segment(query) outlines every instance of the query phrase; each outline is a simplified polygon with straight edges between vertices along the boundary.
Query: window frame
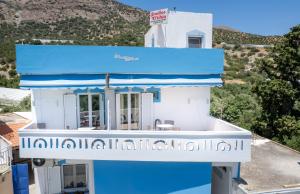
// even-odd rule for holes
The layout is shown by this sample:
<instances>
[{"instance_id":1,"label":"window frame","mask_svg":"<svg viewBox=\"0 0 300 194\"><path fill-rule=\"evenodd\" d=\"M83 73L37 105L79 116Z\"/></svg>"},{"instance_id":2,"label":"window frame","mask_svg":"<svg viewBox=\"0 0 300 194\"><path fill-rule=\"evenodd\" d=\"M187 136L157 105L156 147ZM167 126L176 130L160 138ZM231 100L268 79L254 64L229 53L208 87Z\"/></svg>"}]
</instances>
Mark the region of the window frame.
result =
<instances>
[{"instance_id":1,"label":"window frame","mask_svg":"<svg viewBox=\"0 0 300 194\"><path fill-rule=\"evenodd\" d=\"M85 93L78 93L76 98L77 104L77 108L77 126L78 128L82 127L80 125L81 120L80 117L80 96L85 95L89 96L88 97L88 112L89 126L87 127L94 127L92 121L92 95L98 95L99 97L99 111L100 119L99 117L100 126L98 127L105 127L105 106L104 97L103 93L95 93L87 92ZM102 116L103 118L100 117ZM102 106L102 110L101 108Z\"/></svg>"},{"instance_id":2,"label":"window frame","mask_svg":"<svg viewBox=\"0 0 300 194\"><path fill-rule=\"evenodd\" d=\"M87 191L89 190L89 181L88 183L89 177L88 164L84 163L79 163L77 164L63 164L61 167L61 188L63 192L68 192ZM73 181L76 182L76 166L78 165L84 165L85 167L85 181L86 185L87 186L83 187L65 188L64 181L65 183L64 176L64 166L72 166L73 170L72 171L73 177Z\"/></svg>"},{"instance_id":3,"label":"window frame","mask_svg":"<svg viewBox=\"0 0 300 194\"><path fill-rule=\"evenodd\" d=\"M151 40L151 47L155 47L155 39L154 35L152 35Z\"/></svg>"},{"instance_id":4,"label":"window frame","mask_svg":"<svg viewBox=\"0 0 300 194\"><path fill-rule=\"evenodd\" d=\"M141 92L135 92L130 91L126 92L120 92L116 93L116 102L117 100L116 107L116 115L117 129L120 129L121 131L121 112L120 108L121 108L120 104L121 100L121 96L122 94L126 94L128 96L127 99L127 106L128 111L127 114L128 120L128 124L127 129L122 129L125 130L141 130L142 128L142 113L141 115L142 107L142 98ZM138 129L132 129L131 126L131 94L138 94L139 104L139 120ZM119 93L119 97L118 95Z\"/></svg>"},{"instance_id":5,"label":"window frame","mask_svg":"<svg viewBox=\"0 0 300 194\"><path fill-rule=\"evenodd\" d=\"M203 45L204 37L200 35L189 35L187 38L187 47L190 48L205 48L203 47L204 43ZM200 47L190 47L189 39L190 40L191 39L195 39L198 38L200 39Z\"/></svg>"},{"instance_id":6,"label":"window frame","mask_svg":"<svg viewBox=\"0 0 300 194\"><path fill-rule=\"evenodd\" d=\"M194 29L192 30L187 32L186 35L186 48L189 48L189 44L188 41L189 37L193 38L194 37L200 37L202 42L201 43L201 47L199 48L208 48L205 46L209 46L210 45L206 45L206 33L202 31L201 31L198 29Z\"/></svg>"}]
</instances>

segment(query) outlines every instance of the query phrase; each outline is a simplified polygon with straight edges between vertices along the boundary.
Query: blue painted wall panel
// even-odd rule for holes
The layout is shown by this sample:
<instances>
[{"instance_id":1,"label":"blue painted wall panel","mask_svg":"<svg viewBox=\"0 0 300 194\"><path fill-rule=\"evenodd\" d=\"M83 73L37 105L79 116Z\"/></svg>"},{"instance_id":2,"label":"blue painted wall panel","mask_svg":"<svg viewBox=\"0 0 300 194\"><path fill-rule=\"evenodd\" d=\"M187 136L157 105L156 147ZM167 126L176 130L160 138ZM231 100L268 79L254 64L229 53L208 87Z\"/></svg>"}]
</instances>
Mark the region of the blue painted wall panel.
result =
<instances>
[{"instance_id":1,"label":"blue painted wall panel","mask_svg":"<svg viewBox=\"0 0 300 194\"><path fill-rule=\"evenodd\" d=\"M18 164L12 166L12 170L13 176L12 174L13 180L13 184L14 194L29 194L29 181L28 168L28 164Z\"/></svg>"},{"instance_id":2,"label":"blue painted wall panel","mask_svg":"<svg viewBox=\"0 0 300 194\"><path fill-rule=\"evenodd\" d=\"M137 162L115 161L94 161L94 177L96 194L168 194L166 193L173 194L211 194L211 171L212 170L211 163L178 163L156 162Z\"/></svg>"},{"instance_id":3,"label":"blue painted wall panel","mask_svg":"<svg viewBox=\"0 0 300 194\"><path fill-rule=\"evenodd\" d=\"M200 49L184 48L180 49L170 48L155 48L133 47L107 46L102 46L46 45L16 45L16 60L18 73L23 74L96 74L106 73L143 74L223 74L224 53L222 49Z\"/></svg>"}]
</instances>

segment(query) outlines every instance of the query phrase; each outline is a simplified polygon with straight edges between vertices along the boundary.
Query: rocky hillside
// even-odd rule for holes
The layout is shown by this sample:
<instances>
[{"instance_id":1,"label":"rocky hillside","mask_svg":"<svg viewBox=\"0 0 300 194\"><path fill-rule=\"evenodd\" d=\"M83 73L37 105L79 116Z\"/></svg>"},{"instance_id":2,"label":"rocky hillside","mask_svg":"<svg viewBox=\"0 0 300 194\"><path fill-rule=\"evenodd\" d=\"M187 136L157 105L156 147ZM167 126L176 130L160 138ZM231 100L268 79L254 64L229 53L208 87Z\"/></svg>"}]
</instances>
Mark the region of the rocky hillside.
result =
<instances>
[{"instance_id":1,"label":"rocky hillside","mask_svg":"<svg viewBox=\"0 0 300 194\"><path fill-rule=\"evenodd\" d=\"M89 20L95 21L101 19L105 17L110 16L121 18L129 22L135 22L145 18L147 14L143 11L132 7L126 6L115 1L109 0L38 0L40 1L32 0L6 0L4 1L0 1L1 8L1 12L0 17L4 22L11 23L15 23L19 24L23 21L34 21L44 23L51 23L63 20L67 18L73 18L80 17Z\"/></svg>"},{"instance_id":2,"label":"rocky hillside","mask_svg":"<svg viewBox=\"0 0 300 194\"><path fill-rule=\"evenodd\" d=\"M0 22L1 28L0 37L16 39L27 39L40 38L55 39L88 40L107 42L107 44L111 43L111 39L121 40L120 39L129 40L123 43L137 45L141 43L145 32L148 28L148 17L145 11L125 5L113 0L41 0L37 1L33 0L0 0Z\"/></svg>"},{"instance_id":3,"label":"rocky hillside","mask_svg":"<svg viewBox=\"0 0 300 194\"><path fill-rule=\"evenodd\" d=\"M215 27L213 33L213 38L215 43L220 43L224 42L230 44L246 44L265 45L271 45L281 40L282 36L264 36L258 35L242 32L237 31L233 29L231 29L227 27L226 28L222 27L222 28Z\"/></svg>"},{"instance_id":4,"label":"rocky hillside","mask_svg":"<svg viewBox=\"0 0 300 194\"><path fill-rule=\"evenodd\" d=\"M147 12L143 10L122 4L114 0L20 0L0 0L0 38L23 39L60 39L75 40L82 41L78 43L87 44L90 40L95 44L100 44L143 45L143 36L149 27ZM214 29L214 42L219 43L224 42L232 44L262 44L264 45L273 44L281 39L277 36L261 36L240 32L228 27L221 26Z\"/></svg>"},{"instance_id":5,"label":"rocky hillside","mask_svg":"<svg viewBox=\"0 0 300 194\"><path fill-rule=\"evenodd\" d=\"M149 28L148 13L143 10L122 4L114 0L8 0L0 0L0 86L13 87L17 87L18 83L18 76L15 69L15 43L17 42L36 44L84 44L107 45L124 45L139 46L143 45L144 35ZM254 48L250 49L244 48L245 44L266 45L271 45L279 41L282 37L272 36L261 36L237 31L228 27L215 27L213 32L214 46L225 48L226 54L226 62L225 75L227 80L244 79L253 68L255 59L264 56L267 52L261 49L260 53L256 52Z\"/></svg>"}]
</instances>

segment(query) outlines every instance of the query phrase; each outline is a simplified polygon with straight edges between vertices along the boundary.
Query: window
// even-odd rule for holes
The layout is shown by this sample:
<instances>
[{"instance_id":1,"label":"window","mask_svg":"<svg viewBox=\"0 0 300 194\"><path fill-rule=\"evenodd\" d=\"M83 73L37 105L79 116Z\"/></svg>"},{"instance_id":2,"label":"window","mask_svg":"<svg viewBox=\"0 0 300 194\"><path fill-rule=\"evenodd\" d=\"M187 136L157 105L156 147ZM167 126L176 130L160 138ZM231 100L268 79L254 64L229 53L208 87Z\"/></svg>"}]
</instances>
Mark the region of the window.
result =
<instances>
[{"instance_id":1,"label":"window","mask_svg":"<svg viewBox=\"0 0 300 194\"><path fill-rule=\"evenodd\" d=\"M80 121L79 126L82 127L96 127L98 130L103 124L104 126L104 103L101 94L80 94L79 97L79 115Z\"/></svg>"},{"instance_id":2,"label":"window","mask_svg":"<svg viewBox=\"0 0 300 194\"><path fill-rule=\"evenodd\" d=\"M87 184L86 165L84 164L77 164L75 165L63 165L62 173L63 175L63 188L64 190L73 189L77 189L84 190L87 188Z\"/></svg>"},{"instance_id":3,"label":"window","mask_svg":"<svg viewBox=\"0 0 300 194\"><path fill-rule=\"evenodd\" d=\"M151 46L154 47L155 47L155 41L154 36L152 36L151 41Z\"/></svg>"},{"instance_id":4,"label":"window","mask_svg":"<svg viewBox=\"0 0 300 194\"><path fill-rule=\"evenodd\" d=\"M117 108L118 120L118 128L121 129L125 130L134 129L140 129L140 117L141 111L140 102L141 104L140 98L140 94L136 93L122 93L117 95L118 104Z\"/></svg>"},{"instance_id":5,"label":"window","mask_svg":"<svg viewBox=\"0 0 300 194\"><path fill-rule=\"evenodd\" d=\"M188 37L188 48L202 48L202 37Z\"/></svg>"},{"instance_id":6,"label":"window","mask_svg":"<svg viewBox=\"0 0 300 194\"><path fill-rule=\"evenodd\" d=\"M158 103L161 101L161 93L160 88L151 88L147 89L147 92L149 92L153 94L153 102Z\"/></svg>"}]
</instances>

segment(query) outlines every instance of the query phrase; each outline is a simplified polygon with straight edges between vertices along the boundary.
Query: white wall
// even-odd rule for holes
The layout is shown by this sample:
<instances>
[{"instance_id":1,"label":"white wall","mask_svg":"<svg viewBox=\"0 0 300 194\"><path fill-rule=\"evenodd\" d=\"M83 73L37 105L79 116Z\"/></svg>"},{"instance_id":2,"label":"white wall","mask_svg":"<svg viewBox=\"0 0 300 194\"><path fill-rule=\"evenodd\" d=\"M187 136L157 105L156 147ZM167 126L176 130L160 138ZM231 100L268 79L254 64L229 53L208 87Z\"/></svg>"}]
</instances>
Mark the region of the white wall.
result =
<instances>
[{"instance_id":1,"label":"white wall","mask_svg":"<svg viewBox=\"0 0 300 194\"><path fill-rule=\"evenodd\" d=\"M35 168L34 171L35 182L36 186L36 190L38 193L49 194L60 193L62 189L62 183L61 168L60 166L57 166L53 167L43 167ZM94 176L93 161L83 160L68 160L67 159L66 164L87 164L88 168L87 174L88 182L89 194L94 194L95 193L94 188Z\"/></svg>"},{"instance_id":2,"label":"white wall","mask_svg":"<svg viewBox=\"0 0 300 194\"><path fill-rule=\"evenodd\" d=\"M208 117L210 104L210 87L173 87L171 88L161 88L161 101L153 104L153 123L155 119L166 120L174 120L176 126L182 130L208 130L210 126ZM36 118L36 123L46 123L46 129L64 129L64 114L63 95L71 92L67 90L41 90L33 90L33 104L32 106L33 114ZM110 110L114 112L114 109ZM115 124L111 125L115 127Z\"/></svg>"},{"instance_id":3,"label":"white wall","mask_svg":"<svg viewBox=\"0 0 300 194\"><path fill-rule=\"evenodd\" d=\"M64 114L63 95L69 92L71 92L67 90L57 89L54 90L36 89L32 91L32 105L33 121L37 123L46 123L46 128L51 129L63 129L64 127Z\"/></svg>"},{"instance_id":4,"label":"white wall","mask_svg":"<svg viewBox=\"0 0 300 194\"><path fill-rule=\"evenodd\" d=\"M157 25L152 26L145 36L145 47L152 47L151 42L152 44L152 37L154 37L155 43L155 47L183 48L187 48L187 38L189 33L195 33L195 31L199 31L204 34L204 48L212 48L212 14L206 13L195 13L187 12L169 11L168 22L167 24Z\"/></svg>"},{"instance_id":5,"label":"white wall","mask_svg":"<svg viewBox=\"0 0 300 194\"><path fill-rule=\"evenodd\" d=\"M161 88L161 103L154 103L154 119L166 120L174 120L176 126L182 130L208 130L209 123L209 119L210 95L210 87L179 87L175 88Z\"/></svg>"},{"instance_id":6,"label":"white wall","mask_svg":"<svg viewBox=\"0 0 300 194\"><path fill-rule=\"evenodd\" d=\"M229 167L225 167L225 166L223 167L213 167L212 174L212 194L231 194L232 192L232 185L231 172L231 168Z\"/></svg>"}]
</instances>

